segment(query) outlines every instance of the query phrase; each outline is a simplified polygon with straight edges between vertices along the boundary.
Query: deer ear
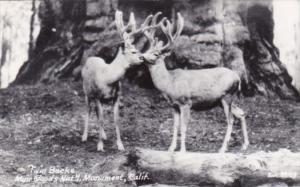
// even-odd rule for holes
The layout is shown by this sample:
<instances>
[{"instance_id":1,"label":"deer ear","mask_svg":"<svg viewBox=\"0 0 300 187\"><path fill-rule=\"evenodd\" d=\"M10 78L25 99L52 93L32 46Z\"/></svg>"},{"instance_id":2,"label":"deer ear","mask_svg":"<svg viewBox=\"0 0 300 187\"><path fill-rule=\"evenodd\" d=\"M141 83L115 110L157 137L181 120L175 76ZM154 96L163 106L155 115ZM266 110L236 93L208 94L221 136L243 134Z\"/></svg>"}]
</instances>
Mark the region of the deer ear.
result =
<instances>
[{"instance_id":1,"label":"deer ear","mask_svg":"<svg viewBox=\"0 0 300 187\"><path fill-rule=\"evenodd\" d=\"M165 57L170 56L172 52L171 50L167 50L169 51L165 51L163 54Z\"/></svg>"}]
</instances>

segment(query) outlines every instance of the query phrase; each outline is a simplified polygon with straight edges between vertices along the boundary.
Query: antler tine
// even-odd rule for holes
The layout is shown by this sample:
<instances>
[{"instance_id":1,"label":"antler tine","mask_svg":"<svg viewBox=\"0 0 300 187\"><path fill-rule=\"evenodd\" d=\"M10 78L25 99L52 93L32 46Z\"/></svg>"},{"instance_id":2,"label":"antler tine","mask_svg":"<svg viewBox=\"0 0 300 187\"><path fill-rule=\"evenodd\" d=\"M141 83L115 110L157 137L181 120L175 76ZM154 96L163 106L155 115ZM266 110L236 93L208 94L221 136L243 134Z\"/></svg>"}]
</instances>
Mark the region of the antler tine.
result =
<instances>
[{"instance_id":1,"label":"antler tine","mask_svg":"<svg viewBox=\"0 0 300 187\"><path fill-rule=\"evenodd\" d=\"M162 13L160 12L157 13L153 16L152 14L148 16L145 20L141 25L139 29L137 29L135 28L130 34L131 37L132 35L140 33L145 32L148 30L154 29L159 27L159 24L156 23L157 21L158 16Z\"/></svg>"},{"instance_id":2,"label":"antler tine","mask_svg":"<svg viewBox=\"0 0 300 187\"><path fill-rule=\"evenodd\" d=\"M131 27L131 32L135 31L136 29L136 23L135 19L134 14L132 11L130 14L128 25L128 27Z\"/></svg>"},{"instance_id":3,"label":"antler tine","mask_svg":"<svg viewBox=\"0 0 300 187\"><path fill-rule=\"evenodd\" d=\"M168 41L165 45L160 48L161 52L162 51L168 48L173 42L174 41L172 35L172 28L174 28L170 25L172 25L169 20L166 20L166 27L162 22L161 24L161 28L163 32L166 36L168 40Z\"/></svg>"},{"instance_id":4,"label":"antler tine","mask_svg":"<svg viewBox=\"0 0 300 187\"><path fill-rule=\"evenodd\" d=\"M134 27L131 28L131 32L129 33L129 37L131 37L136 34L143 32L146 27L148 27L149 24L153 16L154 15L149 15L141 25L139 29L136 28L136 24L133 13L131 13L131 17L133 24L134 22Z\"/></svg>"},{"instance_id":5,"label":"antler tine","mask_svg":"<svg viewBox=\"0 0 300 187\"><path fill-rule=\"evenodd\" d=\"M152 29L149 33L148 31L150 37L151 37L153 38L155 34L156 30L155 30L152 28L156 28L159 27L161 22L162 22L166 19L165 17L158 23L157 24L158 17L163 13L161 12L157 12L154 16L151 22L151 29Z\"/></svg>"},{"instance_id":6,"label":"antler tine","mask_svg":"<svg viewBox=\"0 0 300 187\"><path fill-rule=\"evenodd\" d=\"M157 21L158 17L163 13L161 12L157 12L154 16L152 20L151 26L152 25L158 24L157 23Z\"/></svg>"},{"instance_id":7,"label":"antler tine","mask_svg":"<svg viewBox=\"0 0 300 187\"><path fill-rule=\"evenodd\" d=\"M122 11L117 10L115 14L115 21L117 29L121 36L122 38L123 36L123 35L128 29L129 27L132 30L136 30L136 22L134 16L134 15L131 11L130 16L130 17L127 25L124 25L123 16L123 15Z\"/></svg>"},{"instance_id":8,"label":"antler tine","mask_svg":"<svg viewBox=\"0 0 300 187\"><path fill-rule=\"evenodd\" d=\"M170 23L170 21L168 20L166 21L167 25L165 26L162 22L161 24L161 28L163 32L166 36L168 40L168 41L164 46L160 48L161 51L165 50L170 47L181 33L183 29L184 25L184 20L180 13L177 13L176 31L174 35L172 35L173 30L175 30L174 24Z\"/></svg>"},{"instance_id":9,"label":"antler tine","mask_svg":"<svg viewBox=\"0 0 300 187\"><path fill-rule=\"evenodd\" d=\"M144 28L149 25L152 20L153 16L154 15L150 14L141 25L141 28Z\"/></svg>"},{"instance_id":10,"label":"antler tine","mask_svg":"<svg viewBox=\"0 0 300 187\"><path fill-rule=\"evenodd\" d=\"M118 10L117 10L115 14L115 23L118 31L121 36L122 34L122 28L124 28L123 17L122 19L123 15L122 17L122 12Z\"/></svg>"},{"instance_id":11,"label":"antler tine","mask_svg":"<svg viewBox=\"0 0 300 187\"><path fill-rule=\"evenodd\" d=\"M160 27L160 24L166 20L168 19L166 17L162 18L158 23L158 17L163 13L161 12L157 12L153 17L152 22L151 20L151 24L147 29L147 31L144 31L144 33L150 44L150 46L148 50L153 49L151 48L155 48L159 41L158 38L155 38L155 34L157 30L154 28Z\"/></svg>"},{"instance_id":12,"label":"antler tine","mask_svg":"<svg viewBox=\"0 0 300 187\"><path fill-rule=\"evenodd\" d=\"M134 14L133 12L130 13L129 20L127 25L124 25L123 16L123 15L122 11L117 10L115 14L115 21L117 29L122 39L124 40L125 44L126 45L130 45L133 43L134 39L132 36L138 32L139 32L136 27L136 23L135 19ZM148 17L148 19L143 23L147 24L150 22Z\"/></svg>"},{"instance_id":13,"label":"antler tine","mask_svg":"<svg viewBox=\"0 0 300 187\"><path fill-rule=\"evenodd\" d=\"M175 34L173 38L175 41L177 38L181 33L183 29L184 25L184 20L180 13L178 11L177 16L177 20L176 29L177 29Z\"/></svg>"}]
</instances>

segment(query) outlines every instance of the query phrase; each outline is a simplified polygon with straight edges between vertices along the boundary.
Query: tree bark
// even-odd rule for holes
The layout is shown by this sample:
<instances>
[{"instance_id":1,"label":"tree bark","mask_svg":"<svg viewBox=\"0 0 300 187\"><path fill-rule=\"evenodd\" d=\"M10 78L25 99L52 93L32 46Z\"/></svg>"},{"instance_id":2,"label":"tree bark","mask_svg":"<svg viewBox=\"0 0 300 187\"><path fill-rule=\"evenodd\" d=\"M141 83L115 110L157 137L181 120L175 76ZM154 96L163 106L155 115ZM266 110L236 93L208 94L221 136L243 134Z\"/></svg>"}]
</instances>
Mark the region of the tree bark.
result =
<instances>
[{"instance_id":1,"label":"tree bark","mask_svg":"<svg viewBox=\"0 0 300 187\"><path fill-rule=\"evenodd\" d=\"M34 25L36 13L37 12L36 9L36 0L32 0L32 14L30 20L30 28L29 43L28 55L29 59L33 57L32 56L34 51L34 43L35 43L33 34L34 32Z\"/></svg>"}]
</instances>

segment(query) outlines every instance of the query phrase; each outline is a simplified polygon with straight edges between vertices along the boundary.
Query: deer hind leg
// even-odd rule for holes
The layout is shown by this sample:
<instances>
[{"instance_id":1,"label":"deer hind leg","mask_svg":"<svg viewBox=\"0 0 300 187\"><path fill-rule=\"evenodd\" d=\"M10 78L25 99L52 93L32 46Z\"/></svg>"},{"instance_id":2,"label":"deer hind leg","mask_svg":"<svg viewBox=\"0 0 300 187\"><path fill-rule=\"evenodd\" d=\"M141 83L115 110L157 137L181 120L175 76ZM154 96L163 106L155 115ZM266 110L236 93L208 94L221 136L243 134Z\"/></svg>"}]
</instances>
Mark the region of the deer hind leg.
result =
<instances>
[{"instance_id":1,"label":"deer hind leg","mask_svg":"<svg viewBox=\"0 0 300 187\"><path fill-rule=\"evenodd\" d=\"M181 145L180 152L186 152L186 148L185 144L186 138L186 134L187 126L189 121L190 115L190 107L189 105L185 105L180 107L180 119L181 135Z\"/></svg>"},{"instance_id":2,"label":"deer hind leg","mask_svg":"<svg viewBox=\"0 0 300 187\"><path fill-rule=\"evenodd\" d=\"M243 134L244 142L242 146L242 150L246 150L249 144L249 140L247 130L246 122L245 117L245 113L242 109L235 105L233 105L232 108L232 113L234 116L235 117L241 121L242 132Z\"/></svg>"},{"instance_id":3,"label":"deer hind leg","mask_svg":"<svg viewBox=\"0 0 300 187\"><path fill-rule=\"evenodd\" d=\"M107 136L105 132L104 127L103 127L101 131L102 135L102 139L105 140L107 140Z\"/></svg>"},{"instance_id":4,"label":"deer hind leg","mask_svg":"<svg viewBox=\"0 0 300 187\"><path fill-rule=\"evenodd\" d=\"M180 124L180 112L178 107L176 106L174 107L173 120L174 120L173 123L173 133L172 142L168 150L171 152L175 151L175 150L177 146L177 140L178 132L178 128Z\"/></svg>"},{"instance_id":5,"label":"deer hind leg","mask_svg":"<svg viewBox=\"0 0 300 187\"><path fill-rule=\"evenodd\" d=\"M98 103L97 104L95 112L96 110L96 112L98 123L104 123L104 119L103 108L100 102ZM102 128L99 129L99 133L101 133L101 136L102 140L107 140L107 136L105 132L103 125Z\"/></svg>"},{"instance_id":6,"label":"deer hind leg","mask_svg":"<svg viewBox=\"0 0 300 187\"><path fill-rule=\"evenodd\" d=\"M97 146L97 151L103 151L104 153L103 137L103 131L104 133L103 125L104 119L103 108L99 100L97 98L96 103L96 113L98 121L99 127L99 138Z\"/></svg>"},{"instance_id":7,"label":"deer hind leg","mask_svg":"<svg viewBox=\"0 0 300 187\"><path fill-rule=\"evenodd\" d=\"M114 123L116 131L117 139L117 144L118 150L122 151L126 150L125 149L122 142L121 137L119 126L119 98L117 98L116 102L114 104Z\"/></svg>"},{"instance_id":8,"label":"deer hind leg","mask_svg":"<svg viewBox=\"0 0 300 187\"><path fill-rule=\"evenodd\" d=\"M223 142L221 149L218 151L221 153L223 153L227 151L228 147L229 140L230 140L233 127L233 118L231 108L231 101L229 105L228 104L225 100L226 99L222 99L221 101L224 111L227 121L227 129Z\"/></svg>"},{"instance_id":9,"label":"deer hind leg","mask_svg":"<svg viewBox=\"0 0 300 187\"><path fill-rule=\"evenodd\" d=\"M89 120L91 113L92 110L90 98L89 100L88 96L85 96L86 109L86 113L84 119L85 117L84 122L84 130L82 136L82 142L88 141L87 140L88 134Z\"/></svg>"}]
</instances>

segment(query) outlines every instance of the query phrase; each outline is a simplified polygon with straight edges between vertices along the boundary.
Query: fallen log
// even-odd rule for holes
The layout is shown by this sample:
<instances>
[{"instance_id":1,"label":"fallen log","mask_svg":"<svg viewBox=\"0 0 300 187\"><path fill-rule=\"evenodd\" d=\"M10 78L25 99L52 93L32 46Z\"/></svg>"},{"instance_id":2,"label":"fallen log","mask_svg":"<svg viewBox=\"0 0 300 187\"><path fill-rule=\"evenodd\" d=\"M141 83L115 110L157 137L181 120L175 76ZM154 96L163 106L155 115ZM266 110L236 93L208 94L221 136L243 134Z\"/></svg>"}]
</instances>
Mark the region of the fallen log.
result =
<instances>
[{"instance_id":1,"label":"fallen log","mask_svg":"<svg viewBox=\"0 0 300 187\"><path fill-rule=\"evenodd\" d=\"M128 164L133 166L139 172L149 172L149 177L151 182L156 183L174 185L198 185L213 186L217 185L226 186L256 186L263 184L277 182L283 182L289 185L300 184L300 153L294 153L286 149L281 149L276 152L258 152L250 154L218 153L183 153L177 152L173 153L162 151L158 151L139 148L129 154Z\"/></svg>"}]
</instances>

